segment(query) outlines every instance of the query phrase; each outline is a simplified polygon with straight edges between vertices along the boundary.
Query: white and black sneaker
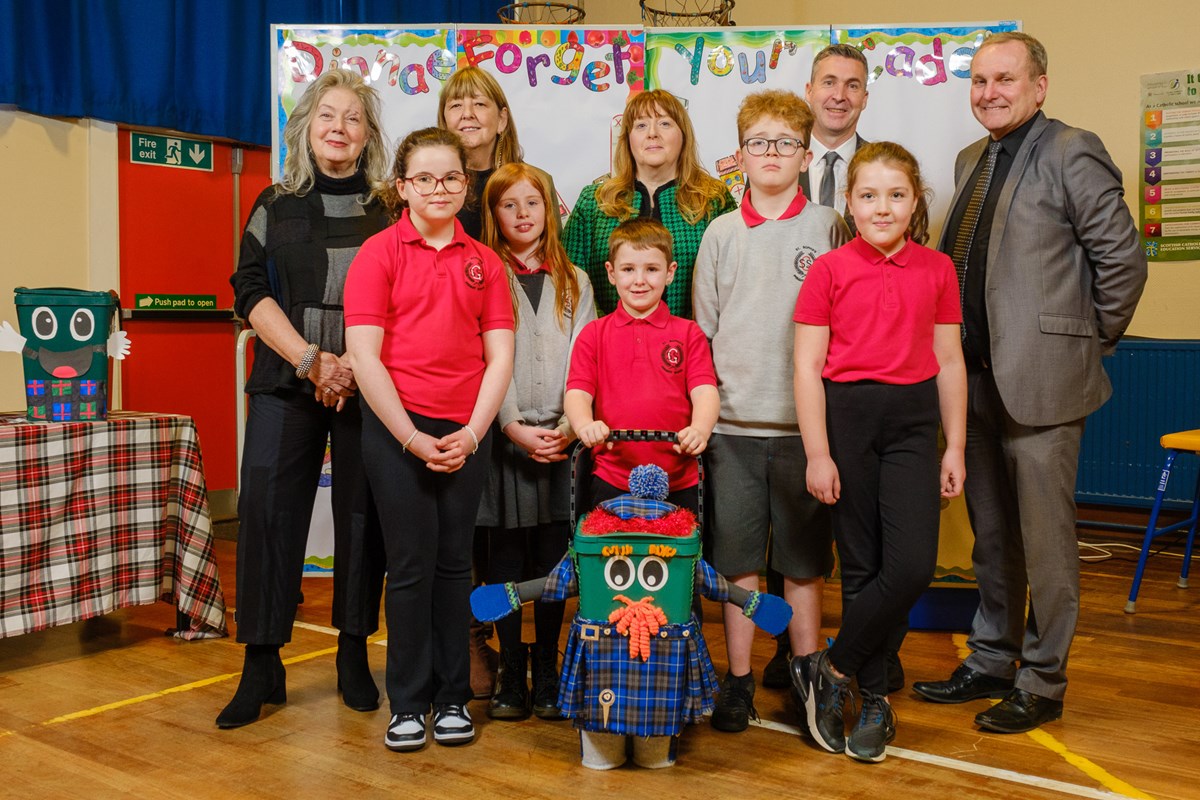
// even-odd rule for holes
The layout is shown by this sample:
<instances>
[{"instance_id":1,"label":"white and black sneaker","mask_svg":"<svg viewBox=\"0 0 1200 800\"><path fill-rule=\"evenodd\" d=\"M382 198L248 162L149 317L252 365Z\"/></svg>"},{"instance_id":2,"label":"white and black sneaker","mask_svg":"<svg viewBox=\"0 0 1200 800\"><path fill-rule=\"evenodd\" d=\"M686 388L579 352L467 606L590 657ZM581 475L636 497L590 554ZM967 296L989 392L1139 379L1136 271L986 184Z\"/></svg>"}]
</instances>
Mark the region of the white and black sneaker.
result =
<instances>
[{"instance_id":1,"label":"white and black sneaker","mask_svg":"<svg viewBox=\"0 0 1200 800\"><path fill-rule=\"evenodd\" d=\"M433 721L433 733L434 741L442 745L457 745L469 743L474 739L475 731L471 717L465 706L461 704L438 704L434 706Z\"/></svg>"},{"instance_id":2,"label":"white and black sneaker","mask_svg":"<svg viewBox=\"0 0 1200 800\"><path fill-rule=\"evenodd\" d=\"M393 714L386 731L384 742L386 746L393 751L409 751L422 748L426 742L426 720L424 714L408 713Z\"/></svg>"}]
</instances>

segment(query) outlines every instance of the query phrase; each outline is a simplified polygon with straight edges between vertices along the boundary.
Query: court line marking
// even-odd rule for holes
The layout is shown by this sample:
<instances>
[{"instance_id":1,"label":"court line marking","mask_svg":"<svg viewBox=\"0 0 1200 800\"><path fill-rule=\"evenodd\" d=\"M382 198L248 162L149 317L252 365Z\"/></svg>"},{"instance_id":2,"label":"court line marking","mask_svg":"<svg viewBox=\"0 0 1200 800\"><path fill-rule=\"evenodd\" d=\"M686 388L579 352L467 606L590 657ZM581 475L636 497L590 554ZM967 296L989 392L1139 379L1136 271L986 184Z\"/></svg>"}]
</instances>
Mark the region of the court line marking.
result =
<instances>
[{"instance_id":1,"label":"court line marking","mask_svg":"<svg viewBox=\"0 0 1200 800\"><path fill-rule=\"evenodd\" d=\"M1045 731L1035 730L1027 735L1109 789L1105 791L1028 774L980 765L896 747L887 747L888 754L899 758L983 776L1097 800L1154 800L1150 796L1112 775L1086 758L1073 753ZM215 676L56 717L38 724L44 727L91 717L114 710L220 683L240 676L240 671ZM284 665L296 664L337 653L336 646L284 658ZM759 720L751 723L766 729L801 736L798 727L776 722ZM296 621L294 627L335 636L339 633L331 627ZM965 634L953 634L952 639L960 653L965 650ZM367 640L374 644L386 645L386 637ZM0 731L0 738L16 734L14 730Z\"/></svg>"},{"instance_id":2,"label":"court line marking","mask_svg":"<svg viewBox=\"0 0 1200 800\"><path fill-rule=\"evenodd\" d=\"M939 756L892 746L888 746L886 751L888 756L1019 784L1097 800L1136 800L1144 795L1128 796L1090 787L1082 786L1039 776ZM799 728L785 723L761 720L750 723L773 731L800 736L801 732Z\"/></svg>"},{"instance_id":3,"label":"court line marking","mask_svg":"<svg viewBox=\"0 0 1200 800\"><path fill-rule=\"evenodd\" d=\"M1088 759L1073 752L1051 734L1041 729L1025 732L1033 741L1064 759L1068 763L1112 792L1138 800L1155 800L1151 796L1110 773L1102 767ZM955 633L950 636L961 662L964 662L971 651L967 645L967 634Z\"/></svg>"}]
</instances>

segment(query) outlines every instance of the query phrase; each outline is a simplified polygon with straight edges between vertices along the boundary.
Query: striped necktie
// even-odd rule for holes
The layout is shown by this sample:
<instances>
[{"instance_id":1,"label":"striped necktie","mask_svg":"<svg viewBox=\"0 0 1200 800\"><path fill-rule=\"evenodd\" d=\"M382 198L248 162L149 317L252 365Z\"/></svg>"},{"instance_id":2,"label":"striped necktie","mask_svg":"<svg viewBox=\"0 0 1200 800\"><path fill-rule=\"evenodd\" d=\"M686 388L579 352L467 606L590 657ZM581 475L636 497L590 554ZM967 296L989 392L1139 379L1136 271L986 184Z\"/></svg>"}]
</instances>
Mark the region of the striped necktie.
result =
<instances>
[{"instance_id":1,"label":"striped necktie","mask_svg":"<svg viewBox=\"0 0 1200 800\"><path fill-rule=\"evenodd\" d=\"M834 166L839 158L838 152L830 150L823 156L824 164L824 170L819 192L819 203L824 206L835 208L836 176Z\"/></svg>"},{"instance_id":2,"label":"striped necktie","mask_svg":"<svg viewBox=\"0 0 1200 800\"><path fill-rule=\"evenodd\" d=\"M986 160L973 189L963 214L951 253L951 257L957 272L960 289L960 304L965 304L965 284L968 260L984 201L987 195L1000 148L1000 141L989 141ZM965 339L965 325L962 332Z\"/></svg>"}]
</instances>

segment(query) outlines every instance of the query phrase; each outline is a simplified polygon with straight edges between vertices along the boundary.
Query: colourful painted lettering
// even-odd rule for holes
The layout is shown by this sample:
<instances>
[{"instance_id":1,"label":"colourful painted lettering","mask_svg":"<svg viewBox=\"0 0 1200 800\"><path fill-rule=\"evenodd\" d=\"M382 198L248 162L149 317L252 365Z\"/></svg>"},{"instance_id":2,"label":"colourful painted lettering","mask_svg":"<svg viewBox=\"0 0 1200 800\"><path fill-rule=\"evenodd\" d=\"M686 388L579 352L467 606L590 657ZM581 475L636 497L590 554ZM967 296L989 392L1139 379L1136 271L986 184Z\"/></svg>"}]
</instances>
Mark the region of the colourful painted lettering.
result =
<instances>
[{"instance_id":1,"label":"colourful painted lettering","mask_svg":"<svg viewBox=\"0 0 1200 800\"><path fill-rule=\"evenodd\" d=\"M569 73L567 77L559 76L552 76L551 80L558 85L571 85L578 79L584 52L584 48L576 42L568 41L557 48L554 57L554 63L557 68ZM565 60L565 54L570 50L574 54L569 62Z\"/></svg>"},{"instance_id":2,"label":"colourful painted lettering","mask_svg":"<svg viewBox=\"0 0 1200 800\"><path fill-rule=\"evenodd\" d=\"M607 91L610 87L608 83L601 84L597 83L598 79L606 77L613 69L607 64L599 61L592 61L583 69L583 81L586 88L594 92L600 92Z\"/></svg>"}]
</instances>

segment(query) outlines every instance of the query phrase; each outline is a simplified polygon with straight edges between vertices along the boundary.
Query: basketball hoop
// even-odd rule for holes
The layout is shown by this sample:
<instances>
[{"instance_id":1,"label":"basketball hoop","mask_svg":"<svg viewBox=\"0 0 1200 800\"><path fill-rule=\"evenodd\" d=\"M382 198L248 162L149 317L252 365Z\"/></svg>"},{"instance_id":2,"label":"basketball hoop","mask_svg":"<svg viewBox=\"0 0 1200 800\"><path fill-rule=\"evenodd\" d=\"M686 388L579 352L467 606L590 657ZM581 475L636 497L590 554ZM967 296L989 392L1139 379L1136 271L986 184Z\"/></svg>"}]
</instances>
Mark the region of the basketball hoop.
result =
<instances>
[{"instance_id":1,"label":"basketball hoop","mask_svg":"<svg viewBox=\"0 0 1200 800\"><path fill-rule=\"evenodd\" d=\"M736 0L640 0L643 23L655 27L694 27L731 26L735 24L730 17ZM648 2L664 6L664 8L653 8Z\"/></svg>"},{"instance_id":2,"label":"basketball hoop","mask_svg":"<svg viewBox=\"0 0 1200 800\"><path fill-rule=\"evenodd\" d=\"M568 25L581 23L586 15L582 5L556 2L522 2L505 5L498 9L498 15L501 22L505 24L534 25Z\"/></svg>"}]
</instances>

